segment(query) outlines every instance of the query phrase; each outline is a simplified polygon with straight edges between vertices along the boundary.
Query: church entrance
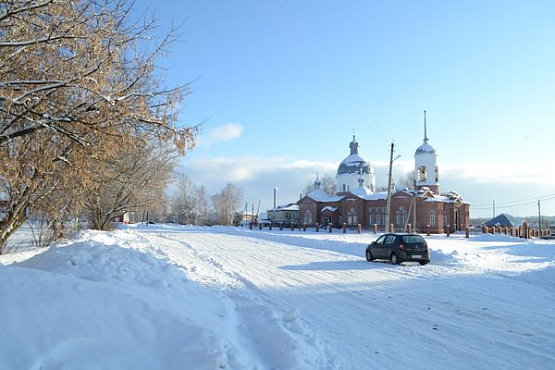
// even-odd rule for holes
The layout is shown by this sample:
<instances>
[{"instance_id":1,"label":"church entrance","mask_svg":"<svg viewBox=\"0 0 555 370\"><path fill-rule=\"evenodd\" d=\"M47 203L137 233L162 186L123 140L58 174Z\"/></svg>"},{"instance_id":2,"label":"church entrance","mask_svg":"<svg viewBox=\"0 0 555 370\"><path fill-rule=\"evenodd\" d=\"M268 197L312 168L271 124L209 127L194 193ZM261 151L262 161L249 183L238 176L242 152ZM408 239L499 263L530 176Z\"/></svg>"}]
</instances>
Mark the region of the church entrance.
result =
<instances>
[{"instance_id":1,"label":"church entrance","mask_svg":"<svg viewBox=\"0 0 555 370\"><path fill-rule=\"evenodd\" d=\"M354 208L350 208L349 212L348 213L348 225L351 226L355 226L358 224L358 220L356 212Z\"/></svg>"}]
</instances>

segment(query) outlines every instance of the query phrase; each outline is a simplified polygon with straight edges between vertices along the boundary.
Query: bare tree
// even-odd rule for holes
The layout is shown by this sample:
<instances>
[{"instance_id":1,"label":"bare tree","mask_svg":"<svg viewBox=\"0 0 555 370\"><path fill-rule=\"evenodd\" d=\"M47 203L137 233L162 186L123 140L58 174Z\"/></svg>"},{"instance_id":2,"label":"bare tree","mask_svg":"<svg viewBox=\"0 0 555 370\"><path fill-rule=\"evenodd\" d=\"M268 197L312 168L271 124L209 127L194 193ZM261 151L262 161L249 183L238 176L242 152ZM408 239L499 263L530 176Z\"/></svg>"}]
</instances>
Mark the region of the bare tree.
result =
<instances>
[{"instance_id":1,"label":"bare tree","mask_svg":"<svg viewBox=\"0 0 555 370\"><path fill-rule=\"evenodd\" d=\"M332 196L336 195L336 184L334 179L330 176L326 174L327 175L324 175L320 181L321 182L320 189L324 191L328 195ZM309 183L306 187L304 193L305 194L307 194L315 189L315 187L314 183Z\"/></svg>"},{"instance_id":2,"label":"bare tree","mask_svg":"<svg viewBox=\"0 0 555 370\"><path fill-rule=\"evenodd\" d=\"M243 197L243 191L235 185L228 183L221 191L212 196L212 201L217 219L218 223L222 225L232 225L234 220L235 213L238 208Z\"/></svg>"},{"instance_id":3,"label":"bare tree","mask_svg":"<svg viewBox=\"0 0 555 370\"><path fill-rule=\"evenodd\" d=\"M109 160L99 163L95 166L96 174L94 181L96 185L88 191L86 198L86 205L92 228L101 230L105 230L109 228L114 217L126 212L142 209L156 210L160 213L164 211L165 206L163 192L170 180L175 165L176 153L172 148L158 143L145 142L143 146L126 147L120 148L119 155Z\"/></svg>"},{"instance_id":4,"label":"bare tree","mask_svg":"<svg viewBox=\"0 0 555 370\"><path fill-rule=\"evenodd\" d=\"M397 189L402 189L406 188L409 189L413 189L414 187L415 182L414 171L410 171L408 172L407 172L405 177L397 181L396 186Z\"/></svg>"},{"instance_id":5,"label":"bare tree","mask_svg":"<svg viewBox=\"0 0 555 370\"><path fill-rule=\"evenodd\" d=\"M191 218L193 213L193 200L195 189L195 185L186 175L182 174L177 177L177 190L175 194L172 198L174 216L179 223L183 224L187 224L191 222Z\"/></svg>"},{"instance_id":6,"label":"bare tree","mask_svg":"<svg viewBox=\"0 0 555 370\"><path fill-rule=\"evenodd\" d=\"M201 185L196 187L193 196L193 208L192 206L193 214L193 223L197 225L201 224L205 224L207 221L209 210L208 201L205 188Z\"/></svg>"}]
</instances>

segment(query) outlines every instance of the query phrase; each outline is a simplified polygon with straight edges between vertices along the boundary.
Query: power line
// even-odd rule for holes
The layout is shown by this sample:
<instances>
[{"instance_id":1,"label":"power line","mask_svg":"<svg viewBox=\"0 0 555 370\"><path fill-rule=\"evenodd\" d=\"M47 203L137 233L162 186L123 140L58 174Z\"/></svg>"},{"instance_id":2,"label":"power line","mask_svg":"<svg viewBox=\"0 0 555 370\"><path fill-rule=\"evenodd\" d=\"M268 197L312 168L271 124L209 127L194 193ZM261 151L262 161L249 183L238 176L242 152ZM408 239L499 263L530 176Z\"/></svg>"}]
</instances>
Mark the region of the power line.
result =
<instances>
[{"instance_id":1,"label":"power line","mask_svg":"<svg viewBox=\"0 0 555 370\"><path fill-rule=\"evenodd\" d=\"M547 194L549 195L543 195L545 196L527 198L509 202L503 203L498 204L502 206L503 206L515 203L519 203L523 202L532 201L537 202L537 200L543 200L547 198L553 199L554 196L555 198L555 194ZM478 207L486 207L491 208L491 204L480 204L478 205L474 205L473 208Z\"/></svg>"},{"instance_id":2,"label":"power line","mask_svg":"<svg viewBox=\"0 0 555 370\"><path fill-rule=\"evenodd\" d=\"M543 201L547 201L555 199L555 194L554 194L539 198L535 198L534 200L527 200L515 201L511 203L504 203L501 205L496 204L496 208L498 209L515 207L538 204L537 203L538 200ZM483 205L481 206L472 206L472 209L479 210L487 209L491 209L491 205Z\"/></svg>"}]
</instances>

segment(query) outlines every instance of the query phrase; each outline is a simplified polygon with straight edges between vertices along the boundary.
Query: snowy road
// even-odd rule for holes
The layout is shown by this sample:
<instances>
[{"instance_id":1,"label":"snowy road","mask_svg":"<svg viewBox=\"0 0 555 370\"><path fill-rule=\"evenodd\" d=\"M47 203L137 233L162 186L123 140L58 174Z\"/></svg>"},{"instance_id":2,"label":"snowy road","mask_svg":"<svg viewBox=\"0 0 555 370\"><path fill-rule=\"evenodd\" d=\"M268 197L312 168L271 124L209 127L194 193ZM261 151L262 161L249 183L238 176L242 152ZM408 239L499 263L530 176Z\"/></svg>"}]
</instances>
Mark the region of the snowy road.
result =
<instances>
[{"instance_id":1,"label":"snowy road","mask_svg":"<svg viewBox=\"0 0 555 370\"><path fill-rule=\"evenodd\" d=\"M262 352L272 343L263 343L264 339L279 345L280 339L263 333L268 327L261 309L268 307L285 316L299 316L303 326L303 336L318 353L312 354L321 368L370 369L539 369L555 368L555 301L553 275L553 261L540 257L514 253L513 243L504 241L470 243L460 238L430 238L431 249L458 250L451 254L435 252L431 255L438 261L424 267L414 264L395 266L384 263L368 263L362 258L365 244L373 239L373 235L343 235L255 232L232 229L176 231L144 230L139 233L175 264L189 267L189 278L223 291L235 304L241 322L251 322L243 330L244 337L255 338L250 343L254 352ZM538 249L555 248L555 245L540 246ZM544 283L538 284L546 276L550 278ZM533 277L539 270L541 279Z\"/></svg>"},{"instance_id":2,"label":"snowy road","mask_svg":"<svg viewBox=\"0 0 555 370\"><path fill-rule=\"evenodd\" d=\"M469 240L460 235L427 237L432 261L429 265L408 264L400 266L364 261L365 246L376 237L371 234L354 234L277 231L256 231L221 227L145 226L134 225L112 232L85 231L77 237L47 249L23 251L0 256L0 305L4 319L0 321L0 334L5 340L0 349L0 369L182 370L246 370L409 369L490 370L555 369L555 241L519 240L501 235L473 235Z\"/></svg>"}]
</instances>

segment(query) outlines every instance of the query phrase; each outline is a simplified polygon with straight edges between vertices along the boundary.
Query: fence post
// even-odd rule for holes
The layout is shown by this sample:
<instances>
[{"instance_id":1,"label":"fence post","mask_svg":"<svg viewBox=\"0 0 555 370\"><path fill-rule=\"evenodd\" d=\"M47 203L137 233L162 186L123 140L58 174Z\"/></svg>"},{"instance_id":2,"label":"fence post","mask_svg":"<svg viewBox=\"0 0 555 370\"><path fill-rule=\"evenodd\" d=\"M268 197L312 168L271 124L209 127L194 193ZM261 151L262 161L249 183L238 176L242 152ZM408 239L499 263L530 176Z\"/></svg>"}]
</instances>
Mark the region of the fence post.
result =
<instances>
[{"instance_id":1,"label":"fence post","mask_svg":"<svg viewBox=\"0 0 555 370\"><path fill-rule=\"evenodd\" d=\"M328 225L329 233L332 233L333 227L333 225L331 224Z\"/></svg>"},{"instance_id":2,"label":"fence post","mask_svg":"<svg viewBox=\"0 0 555 370\"><path fill-rule=\"evenodd\" d=\"M410 233L412 232L412 226L409 222L409 224L407 224L407 232Z\"/></svg>"},{"instance_id":3,"label":"fence post","mask_svg":"<svg viewBox=\"0 0 555 370\"><path fill-rule=\"evenodd\" d=\"M279 224L280 231L284 230L283 229L283 224L281 221Z\"/></svg>"},{"instance_id":4,"label":"fence post","mask_svg":"<svg viewBox=\"0 0 555 370\"><path fill-rule=\"evenodd\" d=\"M466 230L465 235L466 236L464 237L469 238L470 234L470 229L467 225L465 232Z\"/></svg>"},{"instance_id":5,"label":"fence post","mask_svg":"<svg viewBox=\"0 0 555 370\"><path fill-rule=\"evenodd\" d=\"M376 224L374 224L374 234L377 234L378 232L378 225Z\"/></svg>"},{"instance_id":6,"label":"fence post","mask_svg":"<svg viewBox=\"0 0 555 370\"><path fill-rule=\"evenodd\" d=\"M449 237L450 235L450 225L445 225L447 226L446 229L446 236Z\"/></svg>"},{"instance_id":7,"label":"fence post","mask_svg":"<svg viewBox=\"0 0 555 370\"><path fill-rule=\"evenodd\" d=\"M430 225L427 225L427 236L430 236L431 232L430 227Z\"/></svg>"},{"instance_id":8,"label":"fence post","mask_svg":"<svg viewBox=\"0 0 555 370\"><path fill-rule=\"evenodd\" d=\"M342 227L343 233L346 233L347 225L346 223L343 223Z\"/></svg>"},{"instance_id":9,"label":"fence post","mask_svg":"<svg viewBox=\"0 0 555 370\"><path fill-rule=\"evenodd\" d=\"M357 225L357 230L358 234L361 234L362 229L362 225L360 224Z\"/></svg>"}]
</instances>

